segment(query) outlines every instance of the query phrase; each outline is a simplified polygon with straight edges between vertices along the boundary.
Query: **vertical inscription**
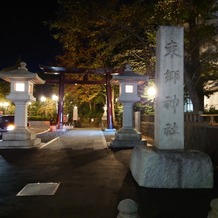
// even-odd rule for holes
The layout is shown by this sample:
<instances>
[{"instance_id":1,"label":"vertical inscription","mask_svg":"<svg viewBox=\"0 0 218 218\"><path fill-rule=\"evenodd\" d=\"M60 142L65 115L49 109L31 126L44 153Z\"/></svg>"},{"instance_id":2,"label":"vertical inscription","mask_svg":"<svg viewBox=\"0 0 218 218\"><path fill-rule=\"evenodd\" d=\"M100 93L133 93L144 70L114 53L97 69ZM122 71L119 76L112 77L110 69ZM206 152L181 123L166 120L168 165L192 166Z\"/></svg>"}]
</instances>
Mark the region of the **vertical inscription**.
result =
<instances>
[{"instance_id":1,"label":"vertical inscription","mask_svg":"<svg viewBox=\"0 0 218 218\"><path fill-rule=\"evenodd\" d=\"M165 45L166 52L164 56L167 58L169 57L171 60L172 62L175 57L180 58L181 56L178 52L179 48L178 44L175 40L174 42L171 38L170 42ZM167 109L173 108L173 113L176 114L176 107L177 107L179 103L179 99L176 96L176 94L174 94L173 97L167 96L165 96L164 104L164 108ZM173 69L167 69L167 70L164 75L165 80L165 84L166 83L173 81L174 85L180 79L179 70L176 70L172 68ZM167 137L175 134L178 133L178 127L175 121L172 123L166 123L164 128L163 129L164 133Z\"/></svg>"}]
</instances>

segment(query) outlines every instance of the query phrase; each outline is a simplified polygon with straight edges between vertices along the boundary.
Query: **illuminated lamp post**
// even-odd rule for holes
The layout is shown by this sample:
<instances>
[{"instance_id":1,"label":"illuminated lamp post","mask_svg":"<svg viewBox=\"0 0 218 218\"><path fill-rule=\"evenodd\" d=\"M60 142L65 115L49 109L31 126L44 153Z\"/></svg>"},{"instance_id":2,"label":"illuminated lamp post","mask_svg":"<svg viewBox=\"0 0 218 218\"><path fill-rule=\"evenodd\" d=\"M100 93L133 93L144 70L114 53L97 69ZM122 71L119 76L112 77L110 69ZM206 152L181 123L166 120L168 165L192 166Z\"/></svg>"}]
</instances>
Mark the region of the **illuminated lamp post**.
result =
<instances>
[{"instance_id":1,"label":"illuminated lamp post","mask_svg":"<svg viewBox=\"0 0 218 218\"><path fill-rule=\"evenodd\" d=\"M112 83L117 84L119 84L119 91L120 89L119 97L118 101L122 103L123 105L123 127L116 133L115 134L115 139L110 143L110 147L115 148L131 148L137 145L145 144L147 142L143 140L142 139L142 134L136 130L133 126L133 107L134 103L140 101L140 97L138 95L138 85L145 83L148 79L148 77L137 74L132 71L129 65L127 65L125 70L124 73L118 75L114 75L112 79Z\"/></svg>"},{"instance_id":2,"label":"illuminated lamp post","mask_svg":"<svg viewBox=\"0 0 218 218\"><path fill-rule=\"evenodd\" d=\"M46 97L45 96L41 96L40 100L41 102L45 102L46 101Z\"/></svg>"},{"instance_id":3,"label":"illuminated lamp post","mask_svg":"<svg viewBox=\"0 0 218 218\"><path fill-rule=\"evenodd\" d=\"M150 86L147 91L148 96L153 99L155 98L156 92L156 88L154 86Z\"/></svg>"},{"instance_id":4,"label":"illuminated lamp post","mask_svg":"<svg viewBox=\"0 0 218 218\"><path fill-rule=\"evenodd\" d=\"M56 115L55 122L55 124L57 119L58 121L58 112L57 114L58 110L58 101L59 99L57 95L53 94L52 97L52 99L55 103L55 111Z\"/></svg>"},{"instance_id":5,"label":"illuminated lamp post","mask_svg":"<svg viewBox=\"0 0 218 218\"><path fill-rule=\"evenodd\" d=\"M36 73L30 73L26 67L26 63L22 62L20 64L21 66L16 70L5 72L0 72L0 78L10 83L10 94L6 97L10 100L15 103L15 120L14 118L15 129L11 131L5 132L2 137L3 141L0 142L0 148L32 148L41 144L41 139L36 137L36 133L32 132L31 130L27 128L27 112L28 104L36 100L33 94L33 88L34 84L43 84L45 81L40 78Z\"/></svg>"},{"instance_id":6,"label":"illuminated lamp post","mask_svg":"<svg viewBox=\"0 0 218 218\"><path fill-rule=\"evenodd\" d=\"M74 106L73 113L73 121L76 122L77 122L78 118L78 107L76 106Z\"/></svg>"}]
</instances>

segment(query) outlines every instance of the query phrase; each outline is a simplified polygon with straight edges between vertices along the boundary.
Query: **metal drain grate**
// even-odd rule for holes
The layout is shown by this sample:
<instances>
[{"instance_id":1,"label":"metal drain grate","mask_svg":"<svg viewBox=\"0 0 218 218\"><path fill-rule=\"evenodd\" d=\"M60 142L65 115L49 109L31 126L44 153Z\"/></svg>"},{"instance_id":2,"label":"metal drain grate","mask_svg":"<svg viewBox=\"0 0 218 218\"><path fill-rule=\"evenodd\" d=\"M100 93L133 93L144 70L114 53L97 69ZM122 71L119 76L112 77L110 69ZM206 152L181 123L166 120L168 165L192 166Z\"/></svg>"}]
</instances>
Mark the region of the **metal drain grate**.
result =
<instances>
[{"instance_id":1,"label":"metal drain grate","mask_svg":"<svg viewBox=\"0 0 218 218\"><path fill-rule=\"evenodd\" d=\"M50 182L48 183L30 183L25 186L16 196L30 196L47 195L54 195L58 188L60 184L61 183L54 183Z\"/></svg>"}]
</instances>

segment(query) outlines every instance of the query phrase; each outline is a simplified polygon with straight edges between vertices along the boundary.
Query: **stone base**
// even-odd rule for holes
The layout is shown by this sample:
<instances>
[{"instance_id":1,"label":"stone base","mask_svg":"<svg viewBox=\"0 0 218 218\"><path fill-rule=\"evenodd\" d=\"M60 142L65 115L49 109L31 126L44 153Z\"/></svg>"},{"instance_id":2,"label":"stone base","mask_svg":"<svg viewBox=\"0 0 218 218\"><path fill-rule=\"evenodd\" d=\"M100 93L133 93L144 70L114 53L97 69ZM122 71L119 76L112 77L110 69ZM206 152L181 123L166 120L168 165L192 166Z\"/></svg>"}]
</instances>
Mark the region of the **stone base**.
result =
<instances>
[{"instance_id":1,"label":"stone base","mask_svg":"<svg viewBox=\"0 0 218 218\"><path fill-rule=\"evenodd\" d=\"M136 146L142 145L146 145L147 143L147 142L144 138L142 141L142 134L134 129L124 129L124 128L115 133L115 139L110 143L109 147L114 148L134 148Z\"/></svg>"},{"instance_id":2,"label":"stone base","mask_svg":"<svg viewBox=\"0 0 218 218\"><path fill-rule=\"evenodd\" d=\"M136 140L113 140L109 145L110 148L134 148L136 146L142 145L146 145L147 143L147 141L143 139L143 140L138 141Z\"/></svg>"},{"instance_id":3,"label":"stone base","mask_svg":"<svg viewBox=\"0 0 218 218\"><path fill-rule=\"evenodd\" d=\"M41 145L41 140L40 138L36 138L36 139L21 141L22 140L16 141L0 141L0 149L28 149L38 147Z\"/></svg>"},{"instance_id":4,"label":"stone base","mask_svg":"<svg viewBox=\"0 0 218 218\"><path fill-rule=\"evenodd\" d=\"M37 147L41 144L41 139L36 137L37 133L33 132L27 128L16 128L16 129L12 131L4 132L2 136L3 141L0 141L0 149L27 149Z\"/></svg>"},{"instance_id":5,"label":"stone base","mask_svg":"<svg viewBox=\"0 0 218 218\"><path fill-rule=\"evenodd\" d=\"M180 150L159 150L151 146L136 146L133 151L130 162L130 168L132 175L139 186L150 188L186 188L190 189L205 188L213 188L213 166L209 156L203 152L192 150L188 151Z\"/></svg>"},{"instance_id":6,"label":"stone base","mask_svg":"<svg viewBox=\"0 0 218 218\"><path fill-rule=\"evenodd\" d=\"M105 129L102 131L109 132L115 133L116 131L116 129Z\"/></svg>"},{"instance_id":7,"label":"stone base","mask_svg":"<svg viewBox=\"0 0 218 218\"><path fill-rule=\"evenodd\" d=\"M36 139L36 134L37 133L33 132L27 128L17 128L13 130L12 131L4 132L2 136L3 141L23 141Z\"/></svg>"}]
</instances>

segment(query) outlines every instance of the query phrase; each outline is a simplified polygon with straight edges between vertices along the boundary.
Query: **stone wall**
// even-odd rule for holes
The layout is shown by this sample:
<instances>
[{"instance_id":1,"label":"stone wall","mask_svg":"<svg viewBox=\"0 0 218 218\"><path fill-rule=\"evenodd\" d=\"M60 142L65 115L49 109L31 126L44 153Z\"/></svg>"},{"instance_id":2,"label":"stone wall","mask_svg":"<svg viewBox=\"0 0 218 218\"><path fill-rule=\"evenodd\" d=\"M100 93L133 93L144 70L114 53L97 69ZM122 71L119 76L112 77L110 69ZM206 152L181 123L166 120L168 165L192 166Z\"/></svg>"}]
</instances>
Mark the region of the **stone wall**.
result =
<instances>
[{"instance_id":1,"label":"stone wall","mask_svg":"<svg viewBox=\"0 0 218 218\"><path fill-rule=\"evenodd\" d=\"M154 139L154 116L152 115L149 115L145 116L141 116L141 131L142 135L144 135Z\"/></svg>"}]
</instances>

